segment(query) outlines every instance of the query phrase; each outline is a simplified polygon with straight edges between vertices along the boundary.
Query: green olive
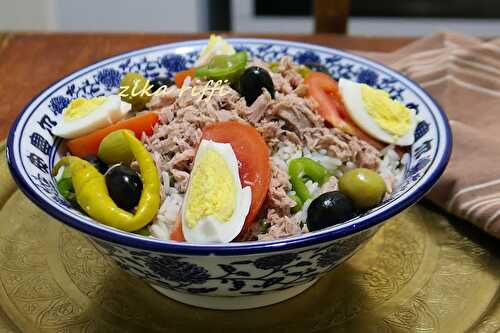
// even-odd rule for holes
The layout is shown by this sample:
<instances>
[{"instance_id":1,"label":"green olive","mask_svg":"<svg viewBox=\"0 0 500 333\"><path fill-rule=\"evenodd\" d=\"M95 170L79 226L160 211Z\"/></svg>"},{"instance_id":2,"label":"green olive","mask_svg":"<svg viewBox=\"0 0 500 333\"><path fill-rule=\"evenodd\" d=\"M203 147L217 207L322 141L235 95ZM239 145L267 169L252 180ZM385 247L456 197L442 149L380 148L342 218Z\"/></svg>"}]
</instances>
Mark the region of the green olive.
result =
<instances>
[{"instance_id":1,"label":"green olive","mask_svg":"<svg viewBox=\"0 0 500 333\"><path fill-rule=\"evenodd\" d=\"M383 199L387 189L384 179L376 172L372 170L364 168L356 168L345 173L339 180L339 190L351 199L357 209L363 210L372 208L378 205Z\"/></svg>"},{"instance_id":2,"label":"green olive","mask_svg":"<svg viewBox=\"0 0 500 333\"><path fill-rule=\"evenodd\" d=\"M120 91L122 94L122 99L127 102L132 104L134 111L140 111L145 108L146 103L150 102L151 96L146 95L146 89L147 91L149 81L145 77L138 73L133 72L129 72L125 74L120 83ZM148 91L151 95L152 91Z\"/></svg>"},{"instance_id":3,"label":"green olive","mask_svg":"<svg viewBox=\"0 0 500 333\"><path fill-rule=\"evenodd\" d=\"M117 130L107 135L101 142L98 149L98 154L99 159L109 165L120 163L128 165L133 161L134 157L128 143L123 134L125 132L129 132L130 134L135 136L135 133L133 131L126 129L120 129L122 130Z\"/></svg>"}]
</instances>

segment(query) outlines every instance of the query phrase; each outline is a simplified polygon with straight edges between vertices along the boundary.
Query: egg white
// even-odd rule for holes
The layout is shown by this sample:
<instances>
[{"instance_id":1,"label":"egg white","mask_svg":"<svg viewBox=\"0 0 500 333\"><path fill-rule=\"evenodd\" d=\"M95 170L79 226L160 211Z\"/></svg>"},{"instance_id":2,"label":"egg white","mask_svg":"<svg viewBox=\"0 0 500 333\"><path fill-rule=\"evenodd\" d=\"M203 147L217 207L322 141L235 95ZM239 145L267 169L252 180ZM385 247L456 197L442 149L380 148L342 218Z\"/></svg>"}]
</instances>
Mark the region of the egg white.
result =
<instances>
[{"instance_id":1,"label":"egg white","mask_svg":"<svg viewBox=\"0 0 500 333\"><path fill-rule=\"evenodd\" d=\"M366 110L363 102L361 88L361 84L345 79L340 79L339 84L339 92L342 97L347 110L351 118L356 124L358 126L372 137L386 143L402 146L412 145L414 141L414 133L416 125L416 119L414 110L408 109L411 113L410 120L411 122L409 131L404 136L396 137L379 126Z\"/></svg>"},{"instance_id":2,"label":"egg white","mask_svg":"<svg viewBox=\"0 0 500 333\"><path fill-rule=\"evenodd\" d=\"M250 186L242 188L239 176L238 167L238 162L234 152L230 144L218 143L208 140L202 140L198 149L195 159L193 169L197 168L198 162L205 153L210 149L215 150L224 160L227 164L234 182L236 189L236 204L232 215L229 220L224 222L219 220L213 216L206 216L199 220L194 227L190 228L186 221L187 202L190 196L190 192L189 185L182 208L182 228L184 236L187 242L208 244L211 243L227 243L233 240L241 231L250 208L252 195Z\"/></svg>"},{"instance_id":3,"label":"egg white","mask_svg":"<svg viewBox=\"0 0 500 333\"><path fill-rule=\"evenodd\" d=\"M106 98L106 100L93 111L81 117L73 119L65 119L63 116L58 124L53 128L53 134L60 137L68 139L76 138L112 124L122 119L131 109L131 104L122 101L118 95L111 95Z\"/></svg>"}]
</instances>

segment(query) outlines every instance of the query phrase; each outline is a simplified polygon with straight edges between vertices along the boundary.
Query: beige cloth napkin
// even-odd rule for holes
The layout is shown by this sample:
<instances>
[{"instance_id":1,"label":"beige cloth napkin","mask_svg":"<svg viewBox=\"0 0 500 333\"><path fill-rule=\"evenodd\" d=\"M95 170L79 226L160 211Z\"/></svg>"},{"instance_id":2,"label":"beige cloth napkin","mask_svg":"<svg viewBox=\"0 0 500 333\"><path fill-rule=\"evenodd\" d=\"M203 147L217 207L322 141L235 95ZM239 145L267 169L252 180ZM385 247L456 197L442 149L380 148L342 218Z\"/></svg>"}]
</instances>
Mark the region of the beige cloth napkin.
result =
<instances>
[{"instance_id":1,"label":"beige cloth napkin","mask_svg":"<svg viewBox=\"0 0 500 333\"><path fill-rule=\"evenodd\" d=\"M401 72L419 83L441 104L450 120L453 134L454 146L450 162L444 174L426 197L446 210L474 224L495 237L500 238L500 38L487 41L452 33L439 33L422 39L392 53L362 53L367 57L380 61Z\"/></svg>"}]
</instances>

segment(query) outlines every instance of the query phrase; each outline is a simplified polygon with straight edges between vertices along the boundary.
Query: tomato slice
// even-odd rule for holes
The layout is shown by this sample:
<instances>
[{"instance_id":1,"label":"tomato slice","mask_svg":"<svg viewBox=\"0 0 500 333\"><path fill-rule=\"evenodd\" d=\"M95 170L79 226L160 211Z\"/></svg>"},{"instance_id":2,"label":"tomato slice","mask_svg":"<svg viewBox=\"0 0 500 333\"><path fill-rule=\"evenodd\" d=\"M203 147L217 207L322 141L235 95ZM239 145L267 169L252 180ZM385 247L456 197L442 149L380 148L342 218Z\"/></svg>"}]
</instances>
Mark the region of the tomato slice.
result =
<instances>
[{"instance_id":1,"label":"tomato slice","mask_svg":"<svg viewBox=\"0 0 500 333\"><path fill-rule=\"evenodd\" d=\"M339 93L337 82L328 75L320 72L311 72L305 79L305 84L307 85L309 94L318 104L317 112L327 121L333 126L347 132L352 133L352 124L347 120L348 115Z\"/></svg>"},{"instance_id":2,"label":"tomato slice","mask_svg":"<svg viewBox=\"0 0 500 333\"><path fill-rule=\"evenodd\" d=\"M180 88L181 88L185 79L189 76L192 78L194 77L196 70L194 67L183 71L178 72L174 75L174 79L177 87Z\"/></svg>"},{"instance_id":3,"label":"tomato slice","mask_svg":"<svg viewBox=\"0 0 500 333\"><path fill-rule=\"evenodd\" d=\"M155 124L159 122L159 116L153 112L145 112L137 116L123 120L109 126L80 137L66 141L66 145L69 151L74 155L82 158L89 155L96 155L101 141L110 133L120 129L128 129L133 130L139 140L143 132L147 135L151 135Z\"/></svg>"},{"instance_id":4,"label":"tomato slice","mask_svg":"<svg viewBox=\"0 0 500 333\"><path fill-rule=\"evenodd\" d=\"M309 94L318 104L317 111L319 115L333 126L347 133L354 135L363 140L369 143L378 149L382 149L385 145L367 134L354 123L350 117L341 98L337 82L327 74L319 72L311 72L305 79L305 84L307 85Z\"/></svg>"},{"instance_id":5,"label":"tomato slice","mask_svg":"<svg viewBox=\"0 0 500 333\"><path fill-rule=\"evenodd\" d=\"M177 215L175 224L171 231L170 235L170 239L176 241L181 242L185 242L185 240L182 229L182 215L181 210L180 210Z\"/></svg>"},{"instance_id":6,"label":"tomato slice","mask_svg":"<svg viewBox=\"0 0 500 333\"><path fill-rule=\"evenodd\" d=\"M269 152L268 147L264 140L254 127L234 121L226 121L207 126L203 130L202 138L221 143L230 143L239 162L239 173L242 186L250 186L252 193L252 200L249 212L246 218L244 226L238 237L245 235L248 232L264 201L267 195L271 174L269 160Z\"/></svg>"}]
</instances>

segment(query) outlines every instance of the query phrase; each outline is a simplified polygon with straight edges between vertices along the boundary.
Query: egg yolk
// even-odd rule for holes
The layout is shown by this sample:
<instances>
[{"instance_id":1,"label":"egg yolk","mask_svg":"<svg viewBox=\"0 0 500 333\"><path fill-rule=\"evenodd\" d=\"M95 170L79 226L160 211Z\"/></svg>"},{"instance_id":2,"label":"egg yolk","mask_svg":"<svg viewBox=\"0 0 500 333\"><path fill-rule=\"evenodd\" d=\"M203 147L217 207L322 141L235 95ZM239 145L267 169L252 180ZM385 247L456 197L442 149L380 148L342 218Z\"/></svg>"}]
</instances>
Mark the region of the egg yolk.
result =
<instances>
[{"instance_id":1,"label":"egg yolk","mask_svg":"<svg viewBox=\"0 0 500 333\"><path fill-rule=\"evenodd\" d=\"M81 98L77 98L71 101L63 113L63 117L68 120L78 119L92 112L106 101L107 97L101 96L102 97L97 97L89 99Z\"/></svg>"},{"instance_id":2,"label":"egg yolk","mask_svg":"<svg viewBox=\"0 0 500 333\"><path fill-rule=\"evenodd\" d=\"M375 89L365 84L361 84L361 91L363 103L367 112L380 127L391 134L397 137L405 135L411 128L411 112L400 102L392 100L387 92L377 89Z\"/></svg>"},{"instance_id":3,"label":"egg yolk","mask_svg":"<svg viewBox=\"0 0 500 333\"><path fill-rule=\"evenodd\" d=\"M186 204L187 204L185 217L188 227L193 228L199 220L205 217L212 216L223 222L227 222L233 214L236 206L236 186L228 165L220 154L212 149L208 149L197 162L197 165L191 174L190 182Z\"/></svg>"}]
</instances>

